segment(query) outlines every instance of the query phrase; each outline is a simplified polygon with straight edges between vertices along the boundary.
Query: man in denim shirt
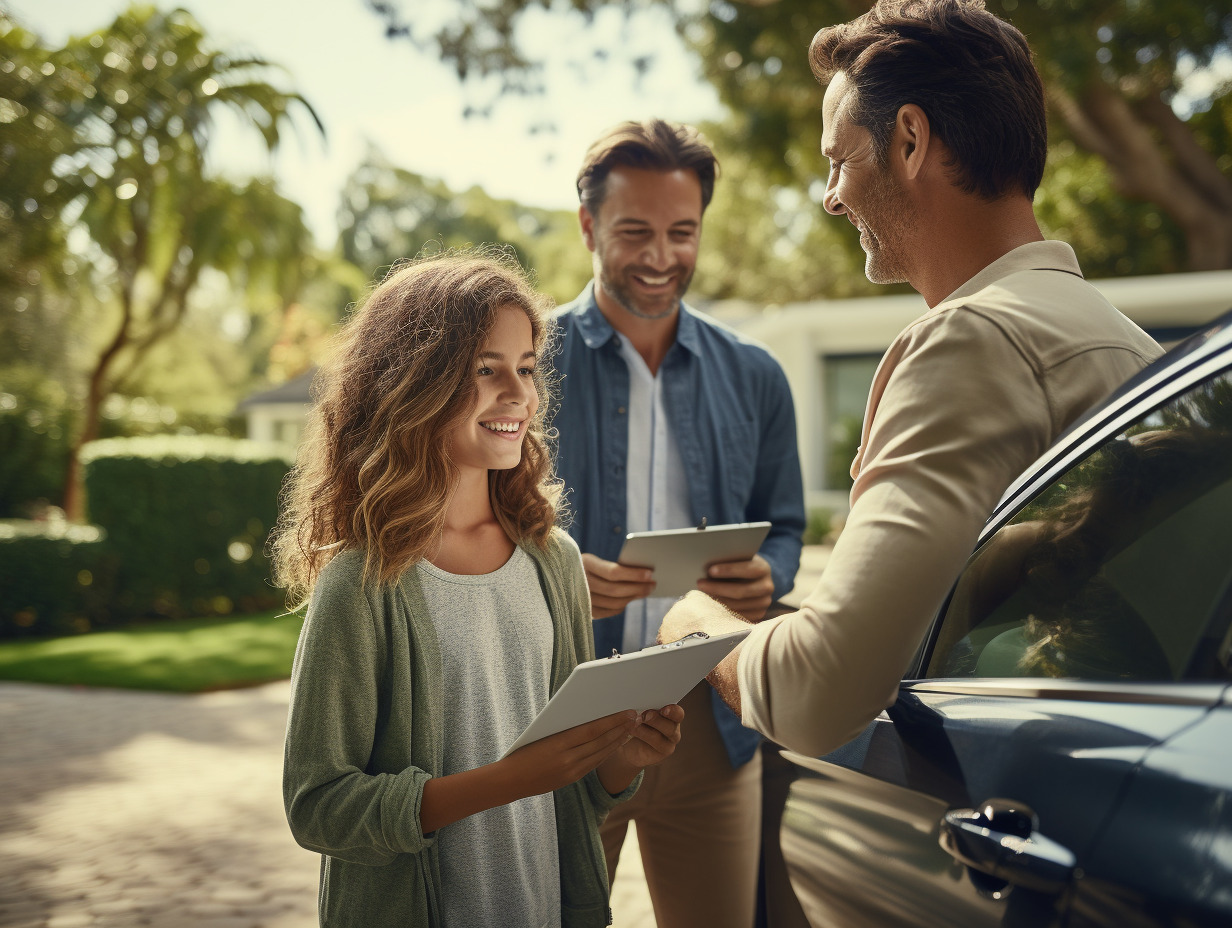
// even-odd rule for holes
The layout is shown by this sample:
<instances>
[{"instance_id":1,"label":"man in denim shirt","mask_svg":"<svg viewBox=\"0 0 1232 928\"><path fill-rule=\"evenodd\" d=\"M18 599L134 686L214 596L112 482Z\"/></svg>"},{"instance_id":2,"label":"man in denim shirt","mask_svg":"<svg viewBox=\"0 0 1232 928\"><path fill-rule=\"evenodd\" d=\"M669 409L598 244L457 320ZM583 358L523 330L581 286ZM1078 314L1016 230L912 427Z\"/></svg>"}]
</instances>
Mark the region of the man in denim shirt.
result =
<instances>
[{"instance_id":1,"label":"man in denim shirt","mask_svg":"<svg viewBox=\"0 0 1232 928\"><path fill-rule=\"evenodd\" d=\"M560 310L561 348L556 360L562 398L553 423L560 432L558 470L569 490L571 533L582 549L592 600L596 654L636 650L652 643L671 599L653 597L653 572L614 563L627 532L740 522L768 520L773 525L758 555L748 561L715 566L697 586L752 622L762 618L772 601L790 591L799 562L804 515L793 403L784 372L765 348L691 309L681 301L694 272L704 210L712 194L718 163L695 129L655 120L620 124L591 145L578 178L583 241L594 254L595 278L575 301ZM681 742L671 760L648 770L638 796L612 814L601 831L612 876L629 822L636 819L646 878L660 928L750 928L754 919L761 816L759 739L703 683L681 701L687 711Z\"/></svg>"}]
</instances>

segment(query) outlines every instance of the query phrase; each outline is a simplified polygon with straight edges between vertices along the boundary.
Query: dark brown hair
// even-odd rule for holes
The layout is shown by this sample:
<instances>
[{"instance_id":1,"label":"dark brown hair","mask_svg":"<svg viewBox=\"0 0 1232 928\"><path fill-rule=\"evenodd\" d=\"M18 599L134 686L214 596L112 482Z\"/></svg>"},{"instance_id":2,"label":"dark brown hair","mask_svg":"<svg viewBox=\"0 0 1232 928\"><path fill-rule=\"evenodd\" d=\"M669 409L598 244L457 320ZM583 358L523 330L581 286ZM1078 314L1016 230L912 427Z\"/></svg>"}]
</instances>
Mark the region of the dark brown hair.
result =
<instances>
[{"instance_id":1,"label":"dark brown hair","mask_svg":"<svg viewBox=\"0 0 1232 928\"><path fill-rule=\"evenodd\" d=\"M283 493L283 510L272 545L277 577L295 600L307 596L325 564L342 549L355 548L365 553L365 575L387 583L438 545L447 503L459 476L450 456L449 432L473 407L477 393L475 374L478 354L501 308L511 305L524 311L531 322L534 350L545 363L536 364L535 382L541 400L524 439L521 461L515 468L490 472L490 490L496 517L511 539L545 546L555 520L560 485L552 476L545 421L551 300L536 293L515 260L506 253L491 249L423 258L395 267L344 323L331 356L313 380L314 399L305 439Z\"/></svg>"},{"instance_id":2,"label":"dark brown hair","mask_svg":"<svg viewBox=\"0 0 1232 928\"><path fill-rule=\"evenodd\" d=\"M821 29L815 34L809 49L811 67L819 81L828 82L836 73L844 73L854 88L853 120L871 133L878 157L884 165L899 107L916 103L929 119L931 129L953 154L956 179L962 190L993 200L1016 190L1032 198L1042 178L1047 149L1047 134L1043 86L1026 39L1018 29L985 10L983 0L879 0L871 10L851 22Z\"/></svg>"},{"instance_id":3,"label":"dark brown hair","mask_svg":"<svg viewBox=\"0 0 1232 928\"><path fill-rule=\"evenodd\" d=\"M711 200L718 171L718 163L708 143L698 130L688 125L672 124L660 119L653 119L642 122L626 121L608 130L588 148L577 177L577 188L580 202L593 215L597 215L606 193L606 180L612 169L619 166L666 172L681 169L695 171L701 186L703 212Z\"/></svg>"}]
</instances>

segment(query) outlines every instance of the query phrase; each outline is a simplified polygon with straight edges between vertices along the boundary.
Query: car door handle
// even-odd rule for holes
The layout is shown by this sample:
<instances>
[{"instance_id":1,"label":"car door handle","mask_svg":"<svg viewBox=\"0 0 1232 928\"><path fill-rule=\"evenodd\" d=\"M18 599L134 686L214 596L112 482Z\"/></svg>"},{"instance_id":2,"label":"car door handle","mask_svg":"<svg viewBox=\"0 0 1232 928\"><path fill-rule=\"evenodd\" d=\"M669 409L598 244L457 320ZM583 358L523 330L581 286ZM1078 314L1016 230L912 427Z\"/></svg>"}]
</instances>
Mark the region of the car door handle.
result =
<instances>
[{"instance_id":1,"label":"car door handle","mask_svg":"<svg viewBox=\"0 0 1232 928\"><path fill-rule=\"evenodd\" d=\"M991 799L976 808L956 809L946 812L940 823L939 843L953 857L977 871L1014 885L1049 894L1059 893L1071 880L1076 867L1076 856L1065 847L1038 832L1038 818L1029 807L1011 800Z\"/></svg>"}]
</instances>

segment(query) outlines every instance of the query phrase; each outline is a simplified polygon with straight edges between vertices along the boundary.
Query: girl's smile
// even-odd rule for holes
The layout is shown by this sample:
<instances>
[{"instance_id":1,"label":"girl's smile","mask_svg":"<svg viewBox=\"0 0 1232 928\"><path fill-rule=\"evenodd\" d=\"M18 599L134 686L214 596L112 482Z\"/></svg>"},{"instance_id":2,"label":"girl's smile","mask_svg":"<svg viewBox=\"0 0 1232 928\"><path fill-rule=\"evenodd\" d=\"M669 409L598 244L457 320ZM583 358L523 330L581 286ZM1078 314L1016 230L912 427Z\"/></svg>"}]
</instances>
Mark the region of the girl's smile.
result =
<instances>
[{"instance_id":1,"label":"girl's smile","mask_svg":"<svg viewBox=\"0 0 1232 928\"><path fill-rule=\"evenodd\" d=\"M481 421L480 425L492 431L505 436L514 437L520 437L522 429L522 420L494 419L493 420Z\"/></svg>"}]
</instances>

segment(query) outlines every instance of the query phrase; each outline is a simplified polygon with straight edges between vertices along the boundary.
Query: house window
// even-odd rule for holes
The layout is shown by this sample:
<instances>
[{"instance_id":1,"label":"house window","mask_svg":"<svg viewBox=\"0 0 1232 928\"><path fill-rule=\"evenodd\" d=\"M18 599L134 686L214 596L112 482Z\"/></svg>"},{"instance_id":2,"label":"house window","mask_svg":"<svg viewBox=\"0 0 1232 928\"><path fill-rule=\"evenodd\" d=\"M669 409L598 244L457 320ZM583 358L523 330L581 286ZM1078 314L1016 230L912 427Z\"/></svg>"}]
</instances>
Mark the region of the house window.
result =
<instances>
[{"instance_id":1,"label":"house window","mask_svg":"<svg viewBox=\"0 0 1232 928\"><path fill-rule=\"evenodd\" d=\"M827 490L848 490L851 486L850 468L858 446L868 394L881 355L877 354L825 355L822 360L824 402L821 457L823 488Z\"/></svg>"}]
</instances>

